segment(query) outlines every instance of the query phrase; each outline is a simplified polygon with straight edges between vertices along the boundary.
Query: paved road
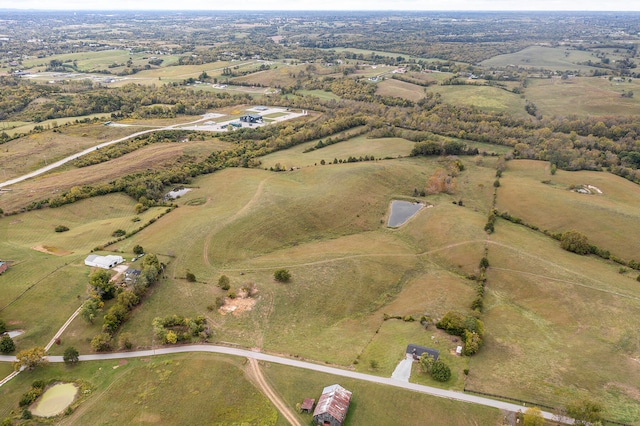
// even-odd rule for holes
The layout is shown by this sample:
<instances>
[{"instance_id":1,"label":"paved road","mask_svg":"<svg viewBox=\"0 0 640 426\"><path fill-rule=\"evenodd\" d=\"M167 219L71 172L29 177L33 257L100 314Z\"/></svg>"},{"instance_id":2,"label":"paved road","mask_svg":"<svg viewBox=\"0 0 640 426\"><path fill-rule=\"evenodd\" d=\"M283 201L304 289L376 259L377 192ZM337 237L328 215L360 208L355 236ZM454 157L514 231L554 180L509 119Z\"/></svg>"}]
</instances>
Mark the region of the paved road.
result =
<instances>
[{"instance_id":1,"label":"paved road","mask_svg":"<svg viewBox=\"0 0 640 426\"><path fill-rule=\"evenodd\" d=\"M187 126L201 121L207 119L208 115L205 115L204 117L193 122L177 124L158 128L150 129L138 132L122 138L102 143L72 155L48 165L45 167L19 177L0 183L0 189L23 181L47 172L52 170L98 149L146 134L163 130L170 130L180 126Z\"/></svg>"},{"instance_id":2,"label":"paved road","mask_svg":"<svg viewBox=\"0 0 640 426\"><path fill-rule=\"evenodd\" d=\"M441 389L428 386L405 382L397 379L382 377L296 360L237 348L209 345L185 345L187 346L164 347L159 349L130 352L83 355L79 357L80 361L88 361L144 357L148 357L156 355L192 352L208 352L238 356L320 372L379 384L392 386L444 398L487 406L514 412L526 410L527 407L455 391ZM542 415L549 420L557 420L556 416L552 413L542 411ZM61 355L48 357L50 362L63 362ZM0 361L14 361L16 357L6 356L0 356ZM568 424L574 424L573 419L563 419L562 422Z\"/></svg>"}]
</instances>

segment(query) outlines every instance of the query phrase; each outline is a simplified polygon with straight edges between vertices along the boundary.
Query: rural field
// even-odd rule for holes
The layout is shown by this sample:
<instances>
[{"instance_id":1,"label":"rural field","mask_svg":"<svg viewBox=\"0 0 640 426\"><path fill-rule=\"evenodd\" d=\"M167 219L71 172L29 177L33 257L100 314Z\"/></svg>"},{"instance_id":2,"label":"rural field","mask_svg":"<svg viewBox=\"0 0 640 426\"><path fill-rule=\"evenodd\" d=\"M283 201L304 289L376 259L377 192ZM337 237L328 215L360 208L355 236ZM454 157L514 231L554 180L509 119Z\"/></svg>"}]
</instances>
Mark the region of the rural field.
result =
<instances>
[{"instance_id":1,"label":"rural field","mask_svg":"<svg viewBox=\"0 0 640 426\"><path fill-rule=\"evenodd\" d=\"M481 62L481 66L492 67L515 67L559 70L576 71L584 72L596 69L590 66L577 64L580 62L585 62L589 60L597 61L596 56L589 52L558 47L531 46L512 54L499 55Z\"/></svg>"},{"instance_id":2,"label":"rural field","mask_svg":"<svg viewBox=\"0 0 640 426\"><path fill-rule=\"evenodd\" d=\"M624 116L640 114L640 102L637 97L625 98L621 96L622 92L637 90L639 86L636 81L626 81L618 83L610 82L608 78L587 78L578 77L565 80L559 78L545 79L529 79L530 83L525 92L526 98L533 101L543 115L551 115L564 116L569 111L576 116L601 116L620 115Z\"/></svg>"},{"instance_id":3,"label":"rural field","mask_svg":"<svg viewBox=\"0 0 640 426\"><path fill-rule=\"evenodd\" d=\"M640 226L640 118L637 14L600 13L316 12L48 12L4 11L0 43L0 235L0 299L0 324L12 337L0 339L0 381L13 371L12 357L22 351L50 345L47 356L65 356L67 362L30 367L0 386L1 425L284 425L314 422L296 406L336 382L354 393L345 425L517 426L516 413L405 390L264 361L273 355L397 381L409 343L437 350L442 364L412 363L410 384L513 402L524 411L531 405L599 425L578 410L592 408L604 423L640 426ZM72 382L80 389L70 408L52 419L38 417L34 400L40 383ZM89 254L123 256L124 264L102 276L84 263ZM162 355L156 351L187 344L217 345L238 356L198 352ZM560 240L568 230L584 234L589 254L580 255L562 248ZM81 158L15 184L5 183L88 149ZM123 351L149 351L122 360ZM74 355L98 355L74 364ZM396 226L394 220L408 211L405 221Z\"/></svg>"}]
</instances>

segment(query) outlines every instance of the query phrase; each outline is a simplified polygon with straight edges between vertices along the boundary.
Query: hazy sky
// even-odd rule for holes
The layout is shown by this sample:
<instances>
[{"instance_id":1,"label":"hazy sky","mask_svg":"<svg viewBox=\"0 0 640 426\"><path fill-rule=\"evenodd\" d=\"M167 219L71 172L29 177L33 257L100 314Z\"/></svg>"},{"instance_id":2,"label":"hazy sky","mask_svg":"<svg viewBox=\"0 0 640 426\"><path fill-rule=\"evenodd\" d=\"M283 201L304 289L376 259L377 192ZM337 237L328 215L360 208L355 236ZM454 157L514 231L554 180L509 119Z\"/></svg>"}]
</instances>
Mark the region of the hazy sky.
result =
<instances>
[{"instance_id":1,"label":"hazy sky","mask_svg":"<svg viewBox=\"0 0 640 426\"><path fill-rule=\"evenodd\" d=\"M640 1L636 0L475 0L318 0L252 0L232 1L210 0L42 0L0 0L0 9L37 9L60 10L544 10L615 11L640 11Z\"/></svg>"}]
</instances>

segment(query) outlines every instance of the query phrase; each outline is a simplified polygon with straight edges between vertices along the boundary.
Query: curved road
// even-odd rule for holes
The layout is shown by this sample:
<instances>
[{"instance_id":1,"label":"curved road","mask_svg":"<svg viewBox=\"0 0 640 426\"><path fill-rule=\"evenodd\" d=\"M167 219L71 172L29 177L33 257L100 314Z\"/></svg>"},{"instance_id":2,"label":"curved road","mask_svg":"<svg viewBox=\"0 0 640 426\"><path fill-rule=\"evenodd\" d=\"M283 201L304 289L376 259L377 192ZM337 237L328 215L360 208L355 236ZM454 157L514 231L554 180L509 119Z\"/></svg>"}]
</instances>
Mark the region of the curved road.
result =
<instances>
[{"instance_id":1,"label":"curved road","mask_svg":"<svg viewBox=\"0 0 640 426\"><path fill-rule=\"evenodd\" d=\"M185 126L199 122L207 119L206 115L202 118L192 122L175 124L165 127L150 129L134 133L125 137L118 139L102 143L62 159L37 170L13 179L0 183L0 189L23 181L47 172L63 165L80 157L103 147L118 143L145 134L165 130L170 130L180 126Z\"/></svg>"},{"instance_id":2,"label":"curved road","mask_svg":"<svg viewBox=\"0 0 640 426\"><path fill-rule=\"evenodd\" d=\"M238 356L315 371L385 385L391 386L444 398L487 406L514 412L523 411L528 407L482 397L470 394L406 382L396 379L376 376L298 360L281 357L243 349L212 345L184 345L186 346L166 347L142 351L100 354L84 355L79 357L79 361L89 361L144 357L159 355L192 352L207 352ZM557 416L552 413L543 411L542 414L545 419L558 421ZM63 362L62 356L48 356L49 362ZM0 356L0 361L10 362L16 359L11 356ZM559 420L566 424L574 424L573 419L563 418Z\"/></svg>"}]
</instances>

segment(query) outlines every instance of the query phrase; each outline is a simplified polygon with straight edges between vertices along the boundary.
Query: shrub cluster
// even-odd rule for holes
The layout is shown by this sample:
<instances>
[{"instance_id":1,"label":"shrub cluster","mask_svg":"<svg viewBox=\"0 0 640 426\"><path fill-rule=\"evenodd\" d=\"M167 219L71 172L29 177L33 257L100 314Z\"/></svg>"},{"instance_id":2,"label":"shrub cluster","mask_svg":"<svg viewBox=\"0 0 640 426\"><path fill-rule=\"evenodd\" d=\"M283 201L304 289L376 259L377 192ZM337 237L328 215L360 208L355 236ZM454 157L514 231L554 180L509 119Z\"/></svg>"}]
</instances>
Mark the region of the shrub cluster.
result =
<instances>
[{"instance_id":1,"label":"shrub cluster","mask_svg":"<svg viewBox=\"0 0 640 426\"><path fill-rule=\"evenodd\" d=\"M207 322L205 316L198 316L194 319L186 318L175 314L164 317L155 317L152 323L155 337L164 344L174 344L180 341L189 341L194 337L198 337L205 339L210 336L210 332L207 326Z\"/></svg>"},{"instance_id":2,"label":"shrub cluster","mask_svg":"<svg viewBox=\"0 0 640 426\"><path fill-rule=\"evenodd\" d=\"M482 321L473 316L464 314L456 311L448 311L442 319L436 323L436 327L443 330L452 335L456 335L462 337L464 344L463 354L467 355L472 355L478 352L482 344L482 339L484 335L484 325Z\"/></svg>"},{"instance_id":3,"label":"shrub cluster","mask_svg":"<svg viewBox=\"0 0 640 426\"><path fill-rule=\"evenodd\" d=\"M26 407L32 404L42 393L44 389L46 384L43 380L35 380L32 384L30 389L21 396L19 403L19 407Z\"/></svg>"}]
</instances>

